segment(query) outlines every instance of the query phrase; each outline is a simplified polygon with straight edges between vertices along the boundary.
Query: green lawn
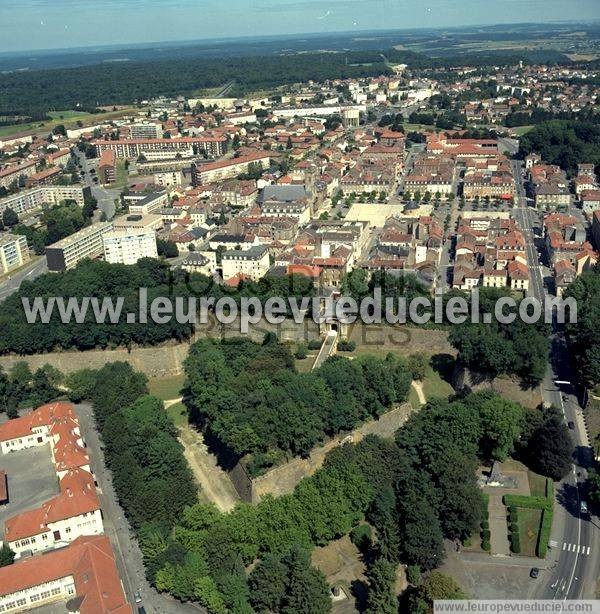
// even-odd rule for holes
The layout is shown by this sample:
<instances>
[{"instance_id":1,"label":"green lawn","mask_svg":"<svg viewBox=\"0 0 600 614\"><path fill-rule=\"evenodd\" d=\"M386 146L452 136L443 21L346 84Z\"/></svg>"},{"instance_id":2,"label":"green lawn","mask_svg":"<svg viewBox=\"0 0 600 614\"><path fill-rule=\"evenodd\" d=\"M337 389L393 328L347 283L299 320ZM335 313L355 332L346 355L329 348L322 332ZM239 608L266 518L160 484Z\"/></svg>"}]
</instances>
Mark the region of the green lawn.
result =
<instances>
[{"instance_id":1,"label":"green lawn","mask_svg":"<svg viewBox=\"0 0 600 614\"><path fill-rule=\"evenodd\" d=\"M518 508L518 522L521 550L521 555L525 556L536 557L536 547L541 519L541 510L537 509Z\"/></svg>"},{"instance_id":2,"label":"green lawn","mask_svg":"<svg viewBox=\"0 0 600 614\"><path fill-rule=\"evenodd\" d=\"M531 496L546 497L546 478L532 471L528 470L528 478L530 489Z\"/></svg>"},{"instance_id":3,"label":"green lawn","mask_svg":"<svg viewBox=\"0 0 600 614\"><path fill-rule=\"evenodd\" d=\"M521 136L527 133L532 130L535 126L533 125L525 125L527 126L522 126L514 127L513 130L517 136Z\"/></svg>"},{"instance_id":4,"label":"green lawn","mask_svg":"<svg viewBox=\"0 0 600 614\"><path fill-rule=\"evenodd\" d=\"M182 390L186 379L184 375L178 375L159 378L150 378L148 384L149 389L151 394L163 400L169 400L178 398L182 396Z\"/></svg>"},{"instance_id":5,"label":"green lawn","mask_svg":"<svg viewBox=\"0 0 600 614\"><path fill-rule=\"evenodd\" d=\"M446 399L454 393L454 389L452 387L442 376L439 372L430 367L428 367L424 382L423 383L423 391L428 401L434 398L444 398Z\"/></svg>"},{"instance_id":6,"label":"green lawn","mask_svg":"<svg viewBox=\"0 0 600 614\"><path fill-rule=\"evenodd\" d=\"M179 402L174 404L167 408L167 414L172 421L175 426L178 427L188 423L188 419L187 408L183 403Z\"/></svg>"},{"instance_id":7,"label":"green lawn","mask_svg":"<svg viewBox=\"0 0 600 614\"><path fill-rule=\"evenodd\" d=\"M81 111L65 110L63 111L51 111L47 113L53 120L68 120L73 118L78 119L82 116L88 116L91 114Z\"/></svg>"}]
</instances>

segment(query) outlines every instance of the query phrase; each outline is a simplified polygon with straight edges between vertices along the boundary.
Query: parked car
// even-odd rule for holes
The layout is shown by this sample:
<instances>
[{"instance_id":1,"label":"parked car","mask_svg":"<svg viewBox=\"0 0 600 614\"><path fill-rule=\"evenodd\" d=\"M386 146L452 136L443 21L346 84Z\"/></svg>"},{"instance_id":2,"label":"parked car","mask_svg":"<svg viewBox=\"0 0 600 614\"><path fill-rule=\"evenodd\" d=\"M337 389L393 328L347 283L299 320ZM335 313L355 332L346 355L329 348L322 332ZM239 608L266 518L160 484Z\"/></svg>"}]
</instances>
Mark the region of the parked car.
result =
<instances>
[{"instance_id":1,"label":"parked car","mask_svg":"<svg viewBox=\"0 0 600 614\"><path fill-rule=\"evenodd\" d=\"M581 514L588 514L588 509L587 502L583 500L580 503L580 510Z\"/></svg>"},{"instance_id":2,"label":"parked car","mask_svg":"<svg viewBox=\"0 0 600 614\"><path fill-rule=\"evenodd\" d=\"M536 567L535 567L531 569L530 573L530 577L534 579L538 578L540 570Z\"/></svg>"},{"instance_id":3,"label":"parked car","mask_svg":"<svg viewBox=\"0 0 600 614\"><path fill-rule=\"evenodd\" d=\"M575 428L575 425L573 421L569 421L568 424L568 428L572 430L576 429Z\"/></svg>"},{"instance_id":4,"label":"parked car","mask_svg":"<svg viewBox=\"0 0 600 614\"><path fill-rule=\"evenodd\" d=\"M139 590L134 593L134 595L135 603L138 604L142 602L142 599L140 591Z\"/></svg>"}]
</instances>

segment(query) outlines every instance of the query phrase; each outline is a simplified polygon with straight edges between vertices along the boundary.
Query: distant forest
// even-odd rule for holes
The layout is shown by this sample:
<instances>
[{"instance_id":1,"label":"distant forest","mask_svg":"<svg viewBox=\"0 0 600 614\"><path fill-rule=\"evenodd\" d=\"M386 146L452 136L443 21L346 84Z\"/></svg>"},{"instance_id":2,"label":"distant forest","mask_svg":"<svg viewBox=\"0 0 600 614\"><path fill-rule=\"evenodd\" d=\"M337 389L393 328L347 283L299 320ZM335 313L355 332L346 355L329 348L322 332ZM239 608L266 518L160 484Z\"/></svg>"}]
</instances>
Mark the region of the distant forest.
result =
<instances>
[{"instance_id":1,"label":"distant forest","mask_svg":"<svg viewBox=\"0 0 600 614\"><path fill-rule=\"evenodd\" d=\"M309 80L321 81L332 79L376 76L391 73L388 63L405 63L414 68L448 68L467 65L478 67L515 64L520 60L527 59L526 55L469 54L441 59L414 52L391 49L384 52L373 50L330 53L309 53L289 55L210 58L183 58L154 61L110 63L69 68L23 71L0 75L0 115L21 114L37 117L46 111L66 109L92 110L99 106L126 104L159 96L191 95L200 89L217 87L231 81L236 83L229 95L242 95L246 93ZM565 55L551 51L542 53L536 52L529 61L569 62Z\"/></svg>"}]
</instances>

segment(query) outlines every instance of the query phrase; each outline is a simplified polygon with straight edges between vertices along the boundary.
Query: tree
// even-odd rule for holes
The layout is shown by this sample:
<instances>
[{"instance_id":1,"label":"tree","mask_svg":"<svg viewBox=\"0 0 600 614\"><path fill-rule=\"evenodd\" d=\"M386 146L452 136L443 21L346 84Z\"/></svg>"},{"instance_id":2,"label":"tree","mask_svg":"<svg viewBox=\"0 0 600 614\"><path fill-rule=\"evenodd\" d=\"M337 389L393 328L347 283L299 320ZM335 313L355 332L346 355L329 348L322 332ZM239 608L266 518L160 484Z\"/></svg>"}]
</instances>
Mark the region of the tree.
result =
<instances>
[{"instance_id":1,"label":"tree","mask_svg":"<svg viewBox=\"0 0 600 614\"><path fill-rule=\"evenodd\" d=\"M366 614L396 614L398 611L398 606L397 599L395 595L395 582L396 580L395 565L380 555L368 569L366 574L369 585L365 610Z\"/></svg>"},{"instance_id":2,"label":"tree","mask_svg":"<svg viewBox=\"0 0 600 614\"><path fill-rule=\"evenodd\" d=\"M249 581L251 592L250 601L254 609L258 611L269 611L290 614L318 614L330 612L331 602L329 595L329 590L322 573L311 566L308 553L298 545L294 545L289 552L281 556L267 555L250 574Z\"/></svg>"},{"instance_id":3,"label":"tree","mask_svg":"<svg viewBox=\"0 0 600 614\"><path fill-rule=\"evenodd\" d=\"M428 356L423 353L417 353L409 356L408 363L408 368L412 375L413 379L420 381L423 381L425 378L429 364Z\"/></svg>"},{"instance_id":4,"label":"tree","mask_svg":"<svg viewBox=\"0 0 600 614\"><path fill-rule=\"evenodd\" d=\"M9 546L5 542L0 550L0 567L7 566L13 564L15 556L15 552L13 552Z\"/></svg>"},{"instance_id":5,"label":"tree","mask_svg":"<svg viewBox=\"0 0 600 614\"><path fill-rule=\"evenodd\" d=\"M563 478L570 470L573 451L573 444L567 427L559 417L552 416L534 431L527 448L527 456L529 460L529 465L533 470L557 481Z\"/></svg>"},{"instance_id":6,"label":"tree","mask_svg":"<svg viewBox=\"0 0 600 614\"><path fill-rule=\"evenodd\" d=\"M15 226L19 223L19 219L17 214L14 210L8 207L4 211L2 217L2 222L4 226L10 228Z\"/></svg>"}]
</instances>

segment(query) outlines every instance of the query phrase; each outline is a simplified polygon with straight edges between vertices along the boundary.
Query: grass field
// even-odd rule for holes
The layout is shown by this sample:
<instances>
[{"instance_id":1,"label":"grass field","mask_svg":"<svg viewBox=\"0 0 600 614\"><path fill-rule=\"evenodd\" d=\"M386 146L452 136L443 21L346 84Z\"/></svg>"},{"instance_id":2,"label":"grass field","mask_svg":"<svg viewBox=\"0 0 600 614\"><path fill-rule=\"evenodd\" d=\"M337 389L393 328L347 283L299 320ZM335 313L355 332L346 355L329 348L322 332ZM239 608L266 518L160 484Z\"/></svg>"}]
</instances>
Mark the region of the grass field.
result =
<instances>
[{"instance_id":1,"label":"grass field","mask_svg":"<svg viewBox=\"0 0 600 614\"><path fill-rule=\"evenodd\" d=\"M541 519L541 510L537 509L518 508L518 522L521 550L521 555L535 557L536 555L536 547Z\"/></svg>"},{"instance_id":2,"label":"grass field","mask_svg":"<svg viewBox=\"0 0 600 614\"><path fill-rule=\"evenodd\" d=\"M187 408L183 403L179 402L172 405L167 408L167 414L172 421L175 426L178 427L188 423L187 414Z\"/></svg>"},{"instance_id":3,"label":"grass field","mask_svg":"<svg viewBox=\"0 0 600 614\"><path fill-rule=\"evenodd\" d=\"M528 470L528 479L530 488L530 492L531 496L546 497L546 478L532 471Z\"/></svg>"},{"instance_id":4,"label":"grass field","mask_svg":"<svg viewBox=\"0 0 600 614\"><path fill-rule=\"evenodd\" d=\"M53 119L44 121L40 121L0 127L0 137L7 137L26 132L33 132L46 134L57 126L61 124L68 128L73 128L77 127L77 121L81 121L84 125L89 124L95 124L107 120L123 116L139 110L133 107L129 107L121 110L94 114L69 110L48 112L48 115Z\"/></svg>"},{"instance_id":5,"label":"grass field","mask_svg":"<svg viewBox=\"0 0 600 614\"><path fill-rule=\"evenodd\" d=\"M116 179L115 183L109 185L110 188L122 188L127 185L128 177L128 173L125 160L118 160L116 166Z\"/></svg>"},{"instance_id":6,"label":"grass field","mask_svg":"<svg viewBox=\"0 0 600 614\"><path fill-rule=\"evenodd\" d=\"M185 375L178 375L174 376L159 378L150 378L148 384L149 389L151 394L165 401L168 400L176 399L182 396L181 390L185 384Z\"/></svg>"},{"instance_id":7,"label":"grass field","mask_svg":"<svg viewBox=\"0 0 600 614\"><path fill-rule=\"evenodd\" d=\"M514 127L513 130L517 136L521 136L531 131L535 126L533 125L525 125L527 126L522 126Z\"/></svg>"},{"instance_id":8,"label":"grass field","mask_svg":"<svg viewBox=\"0 0 600 614\"><path fill-rule=\"evenodd\" d=\"M442 398L446 399L454 393L454 390L450 384L444 379L440 373L429 367L423 382L423 391L428 401L434 398Z\"/></svg>"}]
</instances>

